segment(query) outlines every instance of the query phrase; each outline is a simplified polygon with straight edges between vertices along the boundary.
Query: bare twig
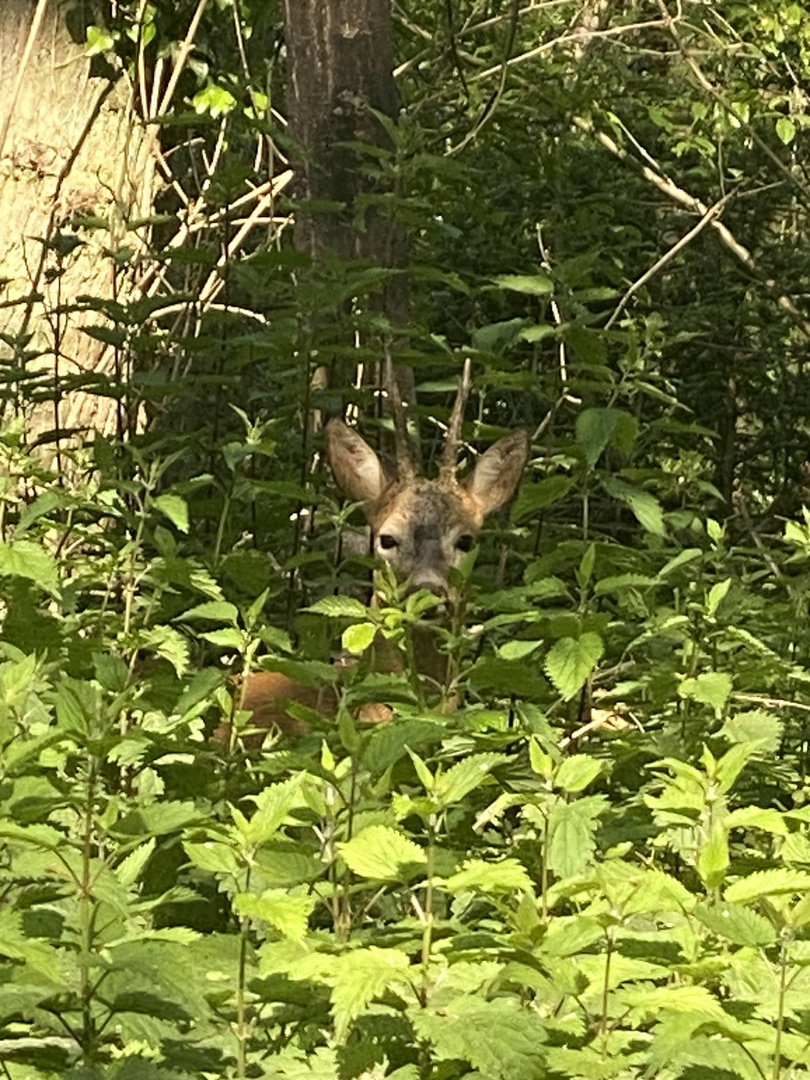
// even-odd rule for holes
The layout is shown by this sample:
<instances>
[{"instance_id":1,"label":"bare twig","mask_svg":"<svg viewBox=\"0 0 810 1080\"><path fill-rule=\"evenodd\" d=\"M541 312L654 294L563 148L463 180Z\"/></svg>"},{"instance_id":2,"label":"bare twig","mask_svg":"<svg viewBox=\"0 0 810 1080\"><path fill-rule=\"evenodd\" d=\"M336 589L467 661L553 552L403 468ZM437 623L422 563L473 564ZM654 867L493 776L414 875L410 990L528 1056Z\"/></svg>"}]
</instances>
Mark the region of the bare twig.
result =
<instances>
[{"instance_id":1,"label":"bare twig","mask_svg":"<svg viewBox=\"0 0 810 1080\"><path fill-rule=\"evenodd\" d=\"M21 90L23 81L48 4L48 0L39 0L32 19L23 53L18 67L12 92L0 130L0 156L1 158L8 132Z\"/></svg>"},{"instance_id":2,"label":"bare twig","mask_svg":"<svg viewBox=\"0 0 810 1080\"><path fill-rule=\"evenodd\" d=\"M594 137L619 160L636 168L644 178L669 198L704 217L709 210L705 203L676 185L669 177L633 157L627 150L620 146L606 133L595 128L591 121L581 117L574 117L573 122L581 130ZM791 297L781 292L773 279L765 278L751 253L718 218L714 217L709 223L726 247L766 289L771 292L777 305L783 310L806 337L810 337L810 324Z\"/></svg>"},{"instance_id":3,"label":"bare twig","mask_svg":"<svg viewBox=\"0 0 810 1080\"><path fill-rule=\"evenodd\" d=\"M606 331L612 327L626 307L633 295L658 273L682 250L686 247L710 224L721 214L723 209L733 196L731 192L713 204L693 227L668 249L665 253L636 280L630 286L620 300L605 326Z\"/></svg>"}]
</instances>

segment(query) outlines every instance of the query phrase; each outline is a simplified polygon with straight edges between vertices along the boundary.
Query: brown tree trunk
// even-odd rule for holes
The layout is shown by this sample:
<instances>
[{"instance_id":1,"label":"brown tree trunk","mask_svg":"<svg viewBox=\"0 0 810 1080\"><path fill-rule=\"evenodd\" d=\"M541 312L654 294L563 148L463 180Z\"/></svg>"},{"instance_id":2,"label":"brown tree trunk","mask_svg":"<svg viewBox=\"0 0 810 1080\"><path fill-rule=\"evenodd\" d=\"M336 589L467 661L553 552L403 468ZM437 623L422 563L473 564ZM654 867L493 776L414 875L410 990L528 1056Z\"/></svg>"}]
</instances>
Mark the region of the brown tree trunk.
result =
<instances>
[{"instance_id":1,"label":"brown tree trunk","mask_svg":"<svg viewBox=\"0 0 810 1080\"><path fill-rule=\"evenodd\" d=\"M112 370L116 360L111 348L87 335L81 328L100 319L91 313L71 309L79 297L111 298L115 289L115 262L108 254L123 237L116 235L116 225L144 192L142 178L131 175L140 167L134 162L143 138L130 110L127 88L108 67L102 77L94 77L84 47L83 13L91 22L90 3L68 7L55 0L2 0L0 7L0 239L0 278L3 282L0 330L5 336L0 355L13 364L18 376L0 390L13 399L20 381L42 382L42 396L53 395L53 377ZM109 399L73 391L35 409L35 429L89 427L112 430L117 406ZM100 218L109 225L92 231L75 226L75 214ZM30 402L29 394L16 396L15 406Z\"/></svg>"},{"instance_id":2,"label":"brown tree trunk","mask_svg":"<svg viewBox=\"0 0 810 1080\"><path fill-rule=\"evenodd\" d=\"M405 264L405 236L397 222L367 208L360 222L358 197L380 188L362 172L370 160L347 144L359 143L393 149L387 131L375 112L396 119L397 97L393 74L393 41L390 0L285 0L285 32L289 65L287 111L291 135L302 150L296 165L298 196L304 204L296 217L296 246L317 261L330 249L343 258L368 259L384 267L399 268ZM407 296L402 275L395 276L387 290L382 304L392 323L403 324L407 317Z\"/></svg>"}]
</instances>

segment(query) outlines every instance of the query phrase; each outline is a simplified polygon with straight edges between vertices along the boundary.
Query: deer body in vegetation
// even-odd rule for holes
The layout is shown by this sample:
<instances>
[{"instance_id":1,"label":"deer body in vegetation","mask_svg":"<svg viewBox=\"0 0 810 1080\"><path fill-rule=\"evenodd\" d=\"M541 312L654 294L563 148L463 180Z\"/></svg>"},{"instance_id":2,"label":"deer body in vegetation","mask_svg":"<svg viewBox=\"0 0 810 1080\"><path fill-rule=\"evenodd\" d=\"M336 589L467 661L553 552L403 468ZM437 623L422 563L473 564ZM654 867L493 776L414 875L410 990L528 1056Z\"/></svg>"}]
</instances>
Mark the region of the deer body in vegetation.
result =
<instances>
[{"instance_id":1,"label":"deer body in vegetation","mask_svg":"<svg viewBox=\"0 0 810 1080\"><path fill-rule=\"evenodd\" d=\"M395 471L388 469L374 449L351 427L335 418L326 427L327 458L336 484L349 498L362 503L371 530L374 555L390 566L397 581L410 593L423 589L452 604L456 599L448 577L472 547L485 518L512 498L523 472L529 449L529 435L520 429L501 439L480 456L470 474L459 481L456 474L463 409L469 387L469 368L466 367L448 430L438 478L425 479L414 460L405 431L404 417L396 400L394 415L397 438ZM321 691L294 683L278 672L258 672L247 677L241 706L252 713L254 726L296 734L306 728L284 710L283 699L297 700L327 715L334 715L338 700L332 688ZM415 659L421 673L435 680L435 656ZM364 714L367 719L385 719L391 713L383 708L375 715Z\"/></svg>"}]
</instances>

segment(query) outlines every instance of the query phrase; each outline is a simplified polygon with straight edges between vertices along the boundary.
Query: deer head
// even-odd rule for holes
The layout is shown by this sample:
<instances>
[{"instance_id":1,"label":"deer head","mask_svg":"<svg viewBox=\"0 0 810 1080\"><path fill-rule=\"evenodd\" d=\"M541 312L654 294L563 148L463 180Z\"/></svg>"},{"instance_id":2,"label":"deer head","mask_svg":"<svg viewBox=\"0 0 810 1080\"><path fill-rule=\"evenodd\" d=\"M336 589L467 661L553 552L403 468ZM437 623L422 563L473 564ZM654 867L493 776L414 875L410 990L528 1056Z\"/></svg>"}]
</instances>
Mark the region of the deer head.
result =
<instances>
[{"instance_id":1,"label":"deer head","mask_svg":"<svg viewBox=\"0 0 810 1080\"><path fill-rule=\"evenodd\" d=\"M331 419L326 428L328 461L337 484L351 499L362 502L372 533L375 554L391 566L398 581L407 584L409 590L426 589L443 598L450 597L448 574L471 548L485 517L508 501L517 489L527 459L529 447L528 433L520 429L499 440L480 456L470 474L459 481L456 474L462 418L469 387L469 366L467 362L449 425L438 479L422 478L408 447L404 414L391 378L389 382L397 441L396 472L389 471L376 453L360 435L341 420Z\"/></svg>"}]
</instances>

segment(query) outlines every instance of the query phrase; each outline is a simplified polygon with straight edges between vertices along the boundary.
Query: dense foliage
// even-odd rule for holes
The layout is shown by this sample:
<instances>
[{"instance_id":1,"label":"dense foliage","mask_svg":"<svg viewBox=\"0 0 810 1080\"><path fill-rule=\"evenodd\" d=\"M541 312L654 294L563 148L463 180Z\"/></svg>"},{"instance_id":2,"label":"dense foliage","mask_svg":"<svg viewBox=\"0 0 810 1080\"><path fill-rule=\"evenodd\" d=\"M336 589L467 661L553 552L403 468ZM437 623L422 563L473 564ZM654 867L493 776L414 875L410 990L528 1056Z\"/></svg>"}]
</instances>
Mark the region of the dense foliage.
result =
<instances>
[{"instance_id":1,"label":"dense foliage","mask_svg":"<svg viewBox=\"0 0 810 1080\"><path fill-rule=\"evenodd\" d=\"M115 350L115 372L81 377L82 390L116 402L117 435L30 430L37 407L75 389L75 377L42 375L24 337L4 340L0 488L0 1067L7 1078L395 1077L399 1080L798 1077L810 1066L810 808L806 805L809 515L801 509L807 434L806 336L808 169L804 138L810 21L802 6L782 0L489 3L484 0L407 0L395 6L402 113L390 149L360 148L380 191L373 209L406 222L411 238L408 340L384 321L373 301L390 270L334 260L311 268L292 248L286 192L282 25L275 3L124 3L87 29L88 49L132 81L166 166L151 217L112 223L87 214L65 223L60 259L101 232L117 285L112 295L70 298L88 312L88 335ZM341 555L357 510L339 503L305 416L356 404L375 433L375 394L352 375L395 343L416 372L424 449L435 456L464 356L473 358L475 383L464 435L476 447L521 424L535 434L523 490L464 565L465 611L428 624L451 660L452 684L425 688L413 667L413 639L432 600L396 594L367 609L368 557ZM338 691L337 721L291 702L308 733L255 747L235 676L261 667ZM391 724L363 725L357 708L382 699L396 705ZM374 670L380 636L404 658L401 676ZM310 386L319 364L333 371L328 390Z\"/></svg>"}]
</instances>

